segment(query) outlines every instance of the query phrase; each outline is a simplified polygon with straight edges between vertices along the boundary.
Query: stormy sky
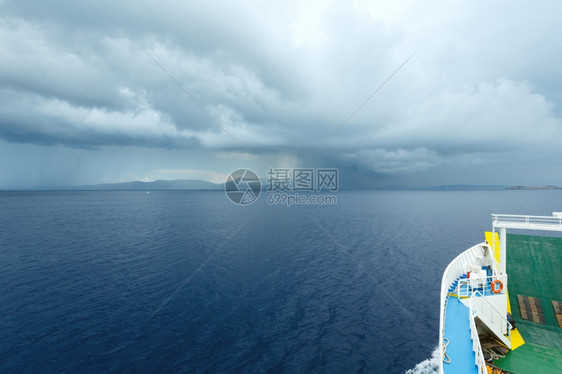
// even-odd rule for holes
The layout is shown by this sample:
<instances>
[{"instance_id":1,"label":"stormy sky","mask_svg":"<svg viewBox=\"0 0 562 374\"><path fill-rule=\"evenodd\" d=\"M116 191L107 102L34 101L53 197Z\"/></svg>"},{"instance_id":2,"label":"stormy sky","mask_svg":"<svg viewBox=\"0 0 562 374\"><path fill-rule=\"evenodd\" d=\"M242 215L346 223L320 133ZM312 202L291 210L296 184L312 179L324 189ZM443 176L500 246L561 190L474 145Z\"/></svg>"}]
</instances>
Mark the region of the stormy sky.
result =
<instances>
[{"instance_id":1,"label":"stormy sky","mask_svg":"<svg viewBox=\"0 0 562 374\"><path fill-rule=\"evenodd\" d=\"M332 167L340 169L340 185L370 187L453 184L562 185L562 29L560 21L562 2L492 1L233 1L52 1L0 0L0 189L164 179L201 179L223 183L229 171L246 166L263 175L269 167Z\"/></svg>"}]
</instances>

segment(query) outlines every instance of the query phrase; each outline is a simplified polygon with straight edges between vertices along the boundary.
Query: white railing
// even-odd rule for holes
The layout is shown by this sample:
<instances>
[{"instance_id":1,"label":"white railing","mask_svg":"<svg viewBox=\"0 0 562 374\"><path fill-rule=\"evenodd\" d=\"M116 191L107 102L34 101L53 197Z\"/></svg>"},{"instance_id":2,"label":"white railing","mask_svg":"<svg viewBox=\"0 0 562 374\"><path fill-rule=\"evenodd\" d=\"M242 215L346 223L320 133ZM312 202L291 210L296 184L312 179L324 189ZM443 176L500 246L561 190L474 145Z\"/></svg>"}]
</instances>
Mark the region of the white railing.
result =
<instances>
[{"instance_id":1,"label":"white railing","mask_svg":"<svg viewBox=\"0 0 562 374\"><path fill-rule=\"evenodd\" d=\"M483 246L487 245L483 243L474 246L466 250L460 254L452 261L449 264L445 270L442 279L440 301L440 323L439 356L440 354L439 363L439 367L440 373L443 373L443 362L444 356L443 347L444 349L443 340L445 333L445 325L446 307L448 295L448 290L451 284L461 276L461 275L466 273L467 265L477 262L477 257L482 255L483 251Z\"/></svg>"},{"instance_id":2,"label":"white railing","mask_svg":"<svg viewBox=\"0 0 562 374\"><path fill-rule=\"evenodd\" d=\"M449 286L463 274L466 272L466 266L474 261L476 248L482 245L477 245L463 252L452 261L449 264L445 270L442 278L440 304L441 306L440 326L441 338L444 334L444 321L446 301L448 294L448 290Z\"/></svg>"},{"instance_id":3,"label":"white railing","mask_svg":"<svg viewBox=\"0 0 562 374\"><path fill-rule=\"evenodd\" d=\"M494 275L483 277L471 276L470 278L464 279L459 280L458 287L458 297L469 297L480 288L484 291L487 285L490 285L490 293L480 292L480 294L484 294L487 296L494 295L493 291L491 289L491 283L496 280L500 281L502 285L501 291L494 294L497 294L505 294L507 289L507 282L508 278L506 273L502 275Z\"/></svg>"},{"instance_id":4,"label":"white railing","mask_svg":"<svg viewBox=\"0 0 562 374\"><path fill-rule=\"evenodd\" d=\"M477 316L496 333L500 333L506 337L509 341L510 333L512 327L505 315L500 312L484 297L482 295L479 291L475 291L470 299L470 307L471 315L473 318Z\"/></svg>"},{"instance_id":5,"label":"white railing","mask_svg":"<svg viewBox=\"0 0 562 374\"><path fill-rule=\"evenodd\" d=\"M557 214L553 216L541 216L519 215L496 214L492 214L493 224L495 227L518 228L540 229L562 231L562 216Z\"/></svg>"},{"instance_id":6,"label":"white railing","mask_svg":"<svg viewBox=\"0 0 562 374\"><path fill-rule=\"evenodd\" d=\"M477 366L479 374L487 374L486 364L484 358L479 338L478 333L472 312L471 308L470 319L469 317L470 328L472 343L472 348L475 354L475 365Z\"/></svg>"},{"instance_id":7,"label":"white railing","mask_svg":"<svg viewBox=\"0 0 562 374\"><path fill-rule=\"evenodd\" d=\"M473 352L475 353L475 365L477 366L479 374L486 374L487 372L486 365L476 326L475 319L477 316L490 327L487 322L492 323L493 329L499 329L506 339L509 347L509 340L511 328L511 325L503 315L499 312L477 291L473 293L470 299L470 326Z\"/></svg>"}]
</instances>

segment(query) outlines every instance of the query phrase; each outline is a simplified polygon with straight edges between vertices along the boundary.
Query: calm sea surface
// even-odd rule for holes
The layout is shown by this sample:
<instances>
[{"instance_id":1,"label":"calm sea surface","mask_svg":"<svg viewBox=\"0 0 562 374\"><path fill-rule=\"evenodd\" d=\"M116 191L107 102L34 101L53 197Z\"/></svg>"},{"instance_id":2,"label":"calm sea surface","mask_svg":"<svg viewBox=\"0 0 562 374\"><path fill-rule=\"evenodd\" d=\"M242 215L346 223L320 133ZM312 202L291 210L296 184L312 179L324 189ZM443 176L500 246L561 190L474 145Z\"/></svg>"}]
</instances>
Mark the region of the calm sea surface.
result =
<instances>
[{"instance_id":1,"label":"calm sea surface","mask_svg":"<svg viewBox=\"0 0 562 374\"><path fill-rule=\"evenodd\" d=\"M0 372L117 373L187 372L194 373L402 373L431 356L437 344L439 287L443 270L451 259L463 250L483 240L483 231L491 229L491 213L550 215L552 211L562 211L562 191L469 191L405 192L338 192L335 206L269 206L263 197L253 205L243 207L232 204L221 192L0 192Z\"/></svg>"}]
</instances>

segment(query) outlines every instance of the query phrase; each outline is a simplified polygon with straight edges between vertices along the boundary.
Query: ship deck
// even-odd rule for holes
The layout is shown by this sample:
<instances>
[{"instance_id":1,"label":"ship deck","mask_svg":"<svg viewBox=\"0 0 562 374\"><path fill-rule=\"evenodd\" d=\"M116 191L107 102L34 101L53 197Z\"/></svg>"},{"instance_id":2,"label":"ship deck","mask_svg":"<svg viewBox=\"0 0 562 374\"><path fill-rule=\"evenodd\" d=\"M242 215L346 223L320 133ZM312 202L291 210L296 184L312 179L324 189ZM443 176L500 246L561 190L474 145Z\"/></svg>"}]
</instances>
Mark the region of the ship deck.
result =
<instances>
[{"instance_id":1,"label":"ship deck","mask_svg":"<svg viewBox=\"0 0 562 374\"><path fill-rule=\"evenodd\" d=\"M512 314L518 330L525 341L524 344L508 353L505 358L494 361L494 365L502 369L516 374L537 373L562 373L562 316L558 302L562 302L562 238L507 234L507 245L506 270L510 277L509 286L509 298Z\"/></svg>"}]
</instances>

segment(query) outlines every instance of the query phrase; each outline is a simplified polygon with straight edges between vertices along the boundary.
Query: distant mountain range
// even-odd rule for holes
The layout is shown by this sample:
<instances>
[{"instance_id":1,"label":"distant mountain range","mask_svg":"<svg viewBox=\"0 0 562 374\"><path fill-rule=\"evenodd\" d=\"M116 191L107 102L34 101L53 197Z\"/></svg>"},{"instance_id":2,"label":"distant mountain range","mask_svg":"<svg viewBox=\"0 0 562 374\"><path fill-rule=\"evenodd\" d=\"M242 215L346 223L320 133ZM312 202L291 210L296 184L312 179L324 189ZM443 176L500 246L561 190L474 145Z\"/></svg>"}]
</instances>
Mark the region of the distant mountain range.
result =
<instances>
[{"instance_id":1,"label":"distant mountain range","mask_svg":"<svg viewBox=\"0 0 562 374\"><path fill-rule=\"evenodd\" d=\"M561 187L550 185L547 185L543 186L529 186L531 187L525 186L514 186L508 187L508 189L517 190L547 190L562 189Z\"/></svg>"},{"instance_id":2,"label":"distant mountain range","mask_svg":"<svg viewBox=\"0 0 562 374\"><path fill-rule=\"evenodd\" d=\"M201 180L158 180L150 182L135 181L120 183L114 183L80 186L68 188L74 190L101 190L124 191L145 191L168 190L222 190L224 185Z\"/></svg>"},{"instance_id":3,"label":"distant mountain range","mask_svg":"<svg viewBox=\"0 0 562 374\"><path fill-rule=\"evenodd\" d=\"M428 189L435 190L501 190L509 188L509 186L503 185L478 185L458 184L452 185L443 185L431 187Z\"/></svg>"}]
</instances>

